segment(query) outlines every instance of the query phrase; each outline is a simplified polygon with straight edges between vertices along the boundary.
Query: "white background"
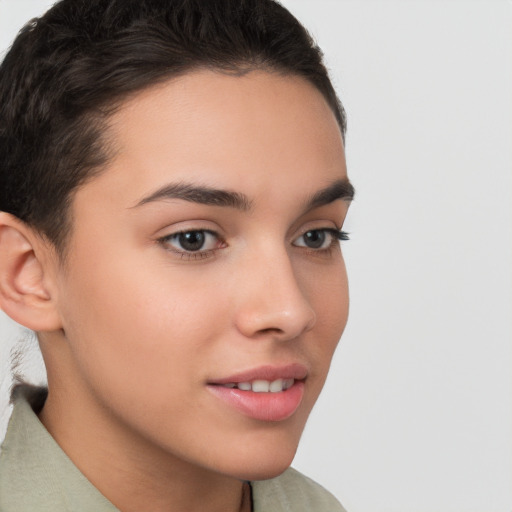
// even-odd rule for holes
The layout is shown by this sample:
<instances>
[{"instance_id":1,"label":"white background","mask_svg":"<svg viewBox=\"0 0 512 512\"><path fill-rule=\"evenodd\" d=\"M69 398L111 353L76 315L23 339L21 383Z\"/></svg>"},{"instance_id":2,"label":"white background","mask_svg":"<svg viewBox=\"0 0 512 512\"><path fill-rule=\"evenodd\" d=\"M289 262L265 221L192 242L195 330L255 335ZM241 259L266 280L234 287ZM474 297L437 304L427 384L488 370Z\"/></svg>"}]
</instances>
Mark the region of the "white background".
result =
<instances>
[{"instance_id":1,"label":"white background","mask_svg":"<svg viewBox=\"0 0 512 512\"><path fill-rule=\"evenodd\" d=\"M358 193L347 222L353 239L344 246L351 284L351 317L336 356L327 386L307 427L294 465L329 488L350 512L512 512L512 2L505 0L288 0L284 2L312 32L323 49L335 83L349 116L347 155L350 175ZM41 0L0 0L0 49L6 48L23 22L43 11L52 2ZM0 439L6 427L11 347L27 335L0 316ZM31 352L21 365L35 381L42 376L38 352Z\"/></svg>"}]
</instances>

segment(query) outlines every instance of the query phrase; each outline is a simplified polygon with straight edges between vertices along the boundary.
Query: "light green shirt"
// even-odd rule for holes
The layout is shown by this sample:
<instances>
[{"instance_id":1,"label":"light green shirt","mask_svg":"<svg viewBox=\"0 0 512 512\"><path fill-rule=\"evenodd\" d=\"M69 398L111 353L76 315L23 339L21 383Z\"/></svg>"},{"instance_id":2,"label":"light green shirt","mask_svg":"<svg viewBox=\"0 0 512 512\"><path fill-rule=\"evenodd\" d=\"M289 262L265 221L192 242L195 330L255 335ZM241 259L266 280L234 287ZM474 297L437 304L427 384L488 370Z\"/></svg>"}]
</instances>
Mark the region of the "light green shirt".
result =
<instances>
[{"instance_id":1,"label":"light green shirt","mask_svg":"<svg viewBox=\"0 0 512 512\"><path fill-rule=\"evenodd\" d=\"M120 512L117 508L94 487L64 453L39 420L32 407L36 409L41 407L45 397L45 390L34 391L34 388L22 387L16 391L14 407L0 455L0 512ZM345 512L336 499L322 487L293 469L289 469L278 477L268 480L251 482L254 512Z\"/></svg>"}]
</instances>

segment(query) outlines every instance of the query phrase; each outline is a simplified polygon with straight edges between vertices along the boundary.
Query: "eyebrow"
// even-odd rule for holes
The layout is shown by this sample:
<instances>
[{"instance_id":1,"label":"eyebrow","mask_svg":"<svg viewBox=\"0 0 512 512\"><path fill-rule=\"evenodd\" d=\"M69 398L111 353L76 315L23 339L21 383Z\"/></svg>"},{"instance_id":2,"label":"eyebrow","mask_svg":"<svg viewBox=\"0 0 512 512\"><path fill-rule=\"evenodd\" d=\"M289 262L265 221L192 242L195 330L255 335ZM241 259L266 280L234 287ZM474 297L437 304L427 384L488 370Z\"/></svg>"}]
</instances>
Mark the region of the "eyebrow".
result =
<instances>
[{"instance_id":1,"label":"eyebrow","mask_svg":"<svg viewBox=\"0 0 512 512\"><path fill-rule=\"evenodd\" d=\"M247 196L241 193L225 190L185 183L168 184L141 200L136 207L155 201L170 199L179 199L200 204L234 208L243 211L248 211L251 207L251 202Z\"/></svg>"},{"instance_id":2,"label":"eyebrow","mask_svg":"<svg viewBox=\"0 0 512 512\"><path fill-rule=\"evenodd\" d=\"M245 194L228 190L219 189L187 183L177 183L166 185L152 193L138 202L134 207L138 207L148 203L158 201L170 199L178 199L190 202L213 206L228 207L243 211L249 211L252 206L252 202ZM346 178L336 181L327 187L317 192L310 198L306 202L305 207L306 211L326 205L340 199L347 201L351 201L354 197L355 192L353 187L349 180Z\"/></svg>"},{"instance_id":3,"label":"eyebrow","mask_svg":"<svg viewBox=\"0 0 512 512\"><path fill-rule=\"evenodd\" d=\"M337 200L352 201L355 195L355 190L351 182L346 178L337 180L327 187L315 193L306 203L306 210L308 211L331 203Z\"/></svg>"}]
</instances>

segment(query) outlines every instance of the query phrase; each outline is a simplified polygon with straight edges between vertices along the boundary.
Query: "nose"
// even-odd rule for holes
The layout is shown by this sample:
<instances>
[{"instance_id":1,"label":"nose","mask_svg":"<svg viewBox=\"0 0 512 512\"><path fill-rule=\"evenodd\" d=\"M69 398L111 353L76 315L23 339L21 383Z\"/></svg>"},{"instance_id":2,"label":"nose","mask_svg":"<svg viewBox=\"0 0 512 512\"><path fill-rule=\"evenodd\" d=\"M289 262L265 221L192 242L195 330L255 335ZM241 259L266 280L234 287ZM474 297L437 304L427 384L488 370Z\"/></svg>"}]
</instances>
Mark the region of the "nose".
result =
<instances>
[{"instance_id":1,"label":"nose","mask_svg":"<svg viewBox=\"0 0 512 512\"><path fill-rule=\"evenodd\" d=\"M316 314L301 285L300 281L287 253L284 251L280 254L270 254L265 257L260 254L258 258L252 258L244 267L243 276L237 289L237 309L235 317L236 326L243 335L250 338L270 337L277 340L287 341L297 338L302 334L312 329L316 321Z\"/></svg>"}]
</instances>

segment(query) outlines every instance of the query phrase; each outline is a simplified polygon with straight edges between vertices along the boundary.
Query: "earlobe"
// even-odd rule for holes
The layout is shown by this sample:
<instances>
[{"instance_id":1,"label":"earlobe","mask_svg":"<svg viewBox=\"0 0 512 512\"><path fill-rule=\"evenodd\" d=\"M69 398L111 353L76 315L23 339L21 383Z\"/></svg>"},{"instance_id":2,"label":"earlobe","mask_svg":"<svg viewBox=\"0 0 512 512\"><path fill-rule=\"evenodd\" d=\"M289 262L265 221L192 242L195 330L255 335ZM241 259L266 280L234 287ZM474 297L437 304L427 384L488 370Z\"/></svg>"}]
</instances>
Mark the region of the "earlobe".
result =
<instances>
[{"instance_id":1,"label":"earlobe","mask_svg":"<svg viewBox=\"0 0 512 512\"><path fill-rule=\"evenodd\" d=\"M20 324L35 331L51 331L59 328L59 318L52 295L48 290L47 275L49 261L45 254L43 244L28 226L15 217L4 212L0 212L0 307L7 315Z\"/></svg>"}]
</instances>

